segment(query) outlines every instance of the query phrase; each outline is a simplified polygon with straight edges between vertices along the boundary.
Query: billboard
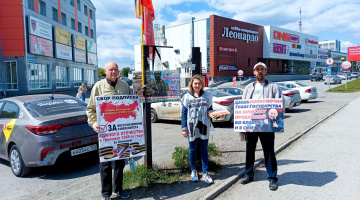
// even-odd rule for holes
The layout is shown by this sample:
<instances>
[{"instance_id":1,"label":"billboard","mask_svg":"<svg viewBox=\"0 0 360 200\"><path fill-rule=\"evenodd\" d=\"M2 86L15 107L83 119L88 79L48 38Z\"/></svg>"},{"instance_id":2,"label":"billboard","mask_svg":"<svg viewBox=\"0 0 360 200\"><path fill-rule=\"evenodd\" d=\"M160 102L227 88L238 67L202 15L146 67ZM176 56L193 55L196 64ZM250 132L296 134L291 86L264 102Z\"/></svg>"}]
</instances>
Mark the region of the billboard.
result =
<instances>
[{"instance_id":1,"label":"billboard","mask_svg":"<svg viewBox=\"0 0 360 200\"><path fill-rule=\"evenodd\" d=\"M72 47L67 46L62 44L56 43L55 42L55 46L56 58L59 58L68 60L72 60Z\"/></svg>"},{"instance_id":2,"label":"billboard","mask_svg":"<svg viewBox=\"0 0 360 200\"><path fill-rule=\"evenodd\" d=\"M74 48L74 60L78 62L82 62L86 63L86 51L84 51Z\"/></svg>"},{"instance_id":3,"label":"billboard","mask_svg":"<svg viewBox=\"0 0 360 200\"><path fill-rule=\"evenodd\" d=\"M88 64L92 64L96 65L97 63L97 55L89 52L87 53L88 57Z\"/></svg>"},{"instance_id":4,"label":"billboard","mask_svg":"<svg viewBox=\"0 0 360 200\"><path fill-rule=\"evenodd\" d=\"M158 71L152 71L148 70L150 71L146 71L146 86L147 102L160 102L175 101L179 101L181 96L180 91L180 70ZM145 101L144 99L143 92L144 90L142 86L142 72L133 72L133 81L134 95L139 95L141 103Z\"/></svg>"},{"instance_id":5,"label":"billboard","mask_svg":"<svg viewBox=\"0 0 360 200\"><path fill-rule=\"evenodd\" d=\"M49 40L53 40L52 33L52 25L49 23L43 21L32 16L29 16L29 32L31 35L35 35Z\"/></svg>"},{"instance_id":6,"label":"billboard","mask_svg":"<svg viewBox=\"0 0 360 200\"><path fill-rule=\"evenodd\" d=\"M62 29L58 27L55 27L55 38L57 43L60 43L68 46L72 46L71 37L71 33Z\"/></svg>"},{"instance_id":7,"label":"billboard","mask_svg":"<svg viewBox=\"0 0 360 200\"><path fill-rule=\"evenodd\" d=\"M30 41L29 47L29 51L30 53L40 55L52 57L54 56L53 49L53 44L51 40L48 40L34 35L30 35L29 43Z\"/></svg>"},{"instance_id":8,"label":"billboard","mask_svg":"<svg viewBox=\"0 0 360 200\"><path fill-rule=\"evenodd\" d=\"M86 48L86 40L83 38L79 36L75 35L73 35L73 39L74 47L75 48L82 50L84 50L85 52Z\"/></svg>"},{"instance_id":9,"label":"billboard","mask_svg":"<svg viewBox=\"0 0 360 200\"><path fill-rule=\"evenodd\" d=\"M97 53L96 50L96 43L90 42L92 41L87 41L87 51L93 53L97 54L95 53Z\"/></svg>"},{"instance_id":10,"label":"billboard","mask_svg":"<svg viewBox=\"0 0 360 200\"><path fill-rule=\"evenodd\" d=\"M360 46L355 46L357 47L348 47L348 61L360 61Z\"/></svg>"}]
</instances>

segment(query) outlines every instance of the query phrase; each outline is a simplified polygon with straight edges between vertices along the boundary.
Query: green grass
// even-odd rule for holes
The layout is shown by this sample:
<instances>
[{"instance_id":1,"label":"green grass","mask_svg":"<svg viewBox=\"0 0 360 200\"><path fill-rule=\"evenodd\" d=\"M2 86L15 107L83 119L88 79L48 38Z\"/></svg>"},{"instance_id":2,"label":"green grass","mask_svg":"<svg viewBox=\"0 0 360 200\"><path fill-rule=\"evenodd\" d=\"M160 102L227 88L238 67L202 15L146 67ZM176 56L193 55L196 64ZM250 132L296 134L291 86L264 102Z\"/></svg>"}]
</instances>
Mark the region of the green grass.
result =
<instances>
[{"instance_id":1,"label":"green grass","mask_svg":"<svg viewBox=\"0 0 360 200\"><path fill-rule=\"evenodd\" d=\"M326 91L327 92L344 93L351 93L360 91L360 79L358 79L360 78L356 79L347 83L347 89L345 89L345 84L343 84L339 86L332 88L331 89Z\"/></svg>"}]
</instances>

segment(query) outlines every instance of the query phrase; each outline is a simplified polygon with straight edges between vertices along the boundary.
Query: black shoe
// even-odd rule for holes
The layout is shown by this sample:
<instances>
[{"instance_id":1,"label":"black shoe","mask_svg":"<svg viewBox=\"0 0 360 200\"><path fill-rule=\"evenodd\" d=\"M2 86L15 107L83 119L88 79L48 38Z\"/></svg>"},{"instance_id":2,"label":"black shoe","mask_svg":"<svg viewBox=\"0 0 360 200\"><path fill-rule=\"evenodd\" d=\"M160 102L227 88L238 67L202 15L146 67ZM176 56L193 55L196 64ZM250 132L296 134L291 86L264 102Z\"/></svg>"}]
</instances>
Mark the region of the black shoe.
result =
<instances>
[{"instance_id":1,"label":"black shoe","mask_svg":"<svg viewBox=\"0 0 360 200\"><path fill-rule=\"evenodd\" d=\"M269 189L274 191L278 189L278 186L276 181L270 181L269 184Z\"/></svg>"},{"instance_id":2,"label":"black shoe","mask_svg":"<svg viewBox=\"0 0 360 200\"><path fill-rule=\"evenodd\" d=\"M250 177L246 176L244 177L240 180L241 185L242 184L246 184L249 183L253 181L253 177Z\"/></svg>"}]
</instances>

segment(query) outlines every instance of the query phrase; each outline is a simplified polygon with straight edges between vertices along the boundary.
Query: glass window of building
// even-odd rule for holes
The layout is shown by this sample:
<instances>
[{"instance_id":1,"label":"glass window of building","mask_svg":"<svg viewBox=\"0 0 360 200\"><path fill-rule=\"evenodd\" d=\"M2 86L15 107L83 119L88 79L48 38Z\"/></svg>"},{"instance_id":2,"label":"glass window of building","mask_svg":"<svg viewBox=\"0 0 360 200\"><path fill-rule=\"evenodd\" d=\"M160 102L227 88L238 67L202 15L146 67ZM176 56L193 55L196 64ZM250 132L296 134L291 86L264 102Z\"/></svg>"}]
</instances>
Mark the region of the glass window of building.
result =
<instances>
[{"instance_id":1,"label":"glass window of building","mask_svg":"<svg viewBox=\"0 0 360 200\"><path fill-rule=\"evenodd\" d=\"M90 37L93 38L94 38L94 33L93 29L90 29Z\"/></svg>"},{"instance_id":2,"label":"glass window of building","mask_svg":"<svg viewBox=\"0 0 360 200\"><path fill-rule=\"evenodd\" d=\"M71 18L71 29L76 30L75 25L75 19Z\"/></svg>"},{"instance_id":3,"label":"glass window of building","mask_svg":"<svg viewBox=\"0 0 360 200\"><path fill-rule=\"evenodd\" d=\"M33 63L29 63L28 73L29 87L31 89L41 89L50 88L50 82L49 67L48 65Z\"/></svg>"},{"instance_id":4,"label":"glass window of building","mask_svg":"<svg viewBox=\"0 0 360 200\"><path fill-rule=\"evenodd\" d=\"M17 66L16 62L4 62L5 66L6 84L6 89L9 90L14 90L18 89L17 72Z\"/></svg>"},{"instance_id":5,"label":"glass window of building","mask_svg":"<svg viewBox=\"0 0 360 200\"><path fill-rule=\"evenodd\" d=\"M80 0L77 0L77 7L78 11L81 11Z\"/></svg>"},{"instance_id":6,"label":"glass window of building","mask_svg":"<svg viewBox=\"0 0 360 200\"><path fill-rule=\"evenodd\" d=\"M93 11L90 9L89 11L90 19L93 19Z\"/></svg>"},{"instance_id":7,"label":"glass window of building","mask_svg":"<svg viewBox=\"0 0 360 200\"><path fill-rule=\"evenodd\" d=\"M69 69L68 67L56 66L56 87L59 88L65 88L70 87L69 74Z\"/></svg>"},{"instance_id":8,"label":"glass window of building","mask_svg":"<svg viewBox=\"0 0 360 200\"><path fill-rule=\"evenodd\" d=\"M87 17L88 13L87 6L85 4L84 6L84 13Z\"/></svg>"},{"instance_id":9,"label":"glass window of building","mask_svg":"<svg viewBox=\"0 0 360 200\"><path fill-rule=\"evenodd\" d=\"M79 68L73 68L74 70L74 86L77 87L81 86L81 85L83 81L83 70Z\"/></svg>"},{"instance_id":10,"label":"glass window of building","mask_svg":"<svg viewBox=\"0 0 360 200\"><path fill-rule=\"evenodd\" d=\"M87 83L87 87L88 85L89 87L93 85L94 83L94 71L92 70L83 70L85 71L84 74L84 79L86 80L83 80Z\"/></svg>"},{"instance_id":11,"label":"glass window of building","mask_svg":"<svg viewBox=\"0 0 360 200\"><path fill-rule=\"evenodd\" d=\"M41 15L46 16L46 3L40 0L39 3L39 10Z\"/></svg>"},{"instance_id":12,"label":"glass window of building","mask_svg":"<svg viewBox=\"0 0 360 200\"><path fill-rule=\"evenodd\" d=\"M35 5L34 0L28 0L28 9L30 9L34 11L35 11Z\"/></svg>"},{"instance_id":13,"label":"glass window of building","mask_svg":"<svg viewBox=\"0 0 360 200\"><path fill-rule=\"evenodd\" d=\"M70 5L74 6L74 0L70 0Z\"/></svg>"},{"instance_id":14,"label":"glass window of building","mask_svg":"<svg viewBox=\"0 0 360 200\"><path fill-rule=\"evenodd\" d=\"M82 25L79 21L78 24L78 32L82 33Z\"/></svg>"},{"instance_id":15,"label":"glass window of building","mask_svg":"<svg viewBox=\"0 0 360 200\"><path fill-rule=\"evenodd\" d=\"M58 22L58 10L56 8L52 8L52 16L54 21Z\"/></svg>"},{"instance_id":16,"label":"glass window of building","mask_svg":"<svg viewBox=\"0 0 360 200\"><path fill-rule=\"evenodd\" d=\"M65 13L61 13L61 20L63 21L61 21L63 25L67 26L67 22L66 15Z\"/></svg>"},{"instance_id":17,"label":"glass window of building","mask_svg":"<svg viewBox=\"0 0 360 200\"><path fill-rule=\"evenodd\" d=\"M88 36L89 36L89 33L88 28L89 27L85 26L85 35Z\"/></svg>"}]
</instances>

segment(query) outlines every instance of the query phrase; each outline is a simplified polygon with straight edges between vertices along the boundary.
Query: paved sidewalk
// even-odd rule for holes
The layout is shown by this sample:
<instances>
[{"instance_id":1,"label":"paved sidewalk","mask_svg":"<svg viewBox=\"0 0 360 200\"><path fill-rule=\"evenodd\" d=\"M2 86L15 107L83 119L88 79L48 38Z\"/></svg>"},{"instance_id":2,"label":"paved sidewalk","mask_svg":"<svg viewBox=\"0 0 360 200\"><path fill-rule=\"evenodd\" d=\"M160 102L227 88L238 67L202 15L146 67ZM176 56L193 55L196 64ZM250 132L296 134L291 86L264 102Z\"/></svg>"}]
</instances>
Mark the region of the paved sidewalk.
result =
<instances>
[{"instance_id":1,"label":"paved sidewalk","mask_svg":"<svg viewBox=\"0 0 360 200\"><path fill-rule=\"evenodd\" d=\"M317 126L297 141L277 155L278 165L279 189L276 191L269 191L266 171L264 167L260 167L255 170L255 181L246 185L241 185L238 181L226 191L215 199L290 199L294 200L299 199L352 199L356 200L360 199L360 158L359 154L360 150L359 124L360 116L360 97L351 102L335 114Z\"/></svg>"}]
</instances>

